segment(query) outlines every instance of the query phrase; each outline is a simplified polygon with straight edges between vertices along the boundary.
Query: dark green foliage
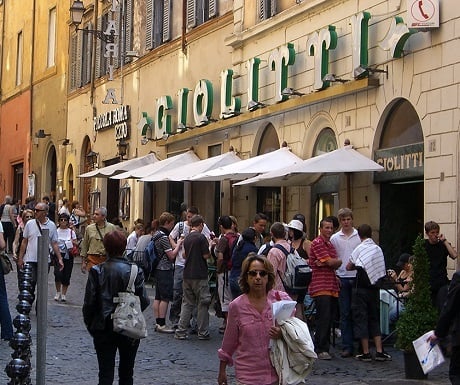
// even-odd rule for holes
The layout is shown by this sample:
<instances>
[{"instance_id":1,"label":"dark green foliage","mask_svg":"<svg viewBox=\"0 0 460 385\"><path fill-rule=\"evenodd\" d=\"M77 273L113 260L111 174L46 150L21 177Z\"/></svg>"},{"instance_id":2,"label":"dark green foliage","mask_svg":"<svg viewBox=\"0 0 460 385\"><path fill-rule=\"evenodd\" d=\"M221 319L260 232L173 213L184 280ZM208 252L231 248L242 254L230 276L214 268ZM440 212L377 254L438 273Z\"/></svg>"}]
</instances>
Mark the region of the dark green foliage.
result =
<instances>
[{"instance_id":1,"label":"dark green foliage","mask_svg":"<svg viewBox=\"0 0 460 385\"><path fill-rule=\"evenodd\" d=\"M437 311L432 305L430 295L429 272L429 262L427 253L424 246L424 239L420 234L415 241L413 248L414 261L413 262L413 279L412 284L413 290L406 303L406 309L397 322L396 327L397 334L396 347L406 351L414 351L412 341L416 339L428 331L434 329L437 319Z\"/></svg>"}]
</instances>

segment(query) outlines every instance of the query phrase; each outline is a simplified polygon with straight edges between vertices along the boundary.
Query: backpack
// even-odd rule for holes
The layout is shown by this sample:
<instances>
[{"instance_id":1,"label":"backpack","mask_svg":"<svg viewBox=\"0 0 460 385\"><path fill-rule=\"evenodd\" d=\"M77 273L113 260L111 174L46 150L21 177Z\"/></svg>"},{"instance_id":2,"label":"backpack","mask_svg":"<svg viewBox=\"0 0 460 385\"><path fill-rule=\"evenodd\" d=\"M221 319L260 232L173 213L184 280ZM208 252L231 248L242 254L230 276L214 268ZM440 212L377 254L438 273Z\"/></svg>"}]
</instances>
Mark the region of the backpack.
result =
<instances>
[{"instance_id":1,"label":"backpack","mask_svg":"<svg viewBox=\"0 0 460 385\"><path fill-rule=\"evenodd\" d=\"M147 273L149 274L155 270L161 258L158 254L157 248L156 247L155 242L164 236L166 236L163 232L159 231L157 235L153 236L152 237L147 246L145 250L145 258L147 266L146 275Z\"/></svg>"},{"instance_id":2,"label":"backpack","mask_svg":"<svg viewBox=\"0 0 460 385\"><path fill-rule=\"evenodd\" d=\"M307 263L292 247L289 251L285 249L282 245L276 244L275 243L274 247L280 250L285 254L286 258L286 270L283 277L278 270L278 272L286 290L289 289L306 289L311 281L311 277L312 273L311 269Z\"/></svg>"},{"instance_id":3,"label":"backpack","mask_svg":"<svg viewBox=\"0 0 460 385\"><path fill-rule=\"evenodd\" d=\"M227 271L230 271L232 267L232 257L233 251L237 243L239 236L238 234L232 233L227 233L223 235L227 240L228 244L228 248L224 254L223 253L224 267L225 265Z\"/></svg>"},{"instance_id":4,"label":"backpack","mask_svg":"<svg viewBox=\"0 0 460 385\"><path fill-rule=\"evenodd\" d=\"M271 250L273 246L272 246L270 242L266 242L265 244L264 242L264 249L263 249L261 254L265 256L268 256L269 251Z\"/></svg>"}]
</instances>

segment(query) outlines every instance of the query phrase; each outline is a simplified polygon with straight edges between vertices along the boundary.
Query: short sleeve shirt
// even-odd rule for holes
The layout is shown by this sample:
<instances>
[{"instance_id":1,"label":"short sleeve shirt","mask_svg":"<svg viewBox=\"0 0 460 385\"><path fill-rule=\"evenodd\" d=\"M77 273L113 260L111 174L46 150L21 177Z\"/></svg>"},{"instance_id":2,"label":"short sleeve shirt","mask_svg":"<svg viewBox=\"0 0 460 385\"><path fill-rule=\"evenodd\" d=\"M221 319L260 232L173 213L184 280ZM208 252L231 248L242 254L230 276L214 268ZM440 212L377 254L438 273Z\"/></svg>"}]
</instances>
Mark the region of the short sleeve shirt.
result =
<instances>
[{"instance_id":1,"label":"short sleeve shirt","mask_svg":"<svg viewBox=\"0 0 460 385\"><path fill-rule=\"evenodd\" d=\"M167 235L160 230L156 232L153 236L155 238L159 236L159 231L164 235L155 241L155 246L158 253L158 257L160 260L156 269L159 270L173 270L174 264L169 258L165 252L172 250L171 244Z\"/></svg>"},{"instance_id":2,"label":"short sleeve shirt","mask_svg":"<svg viewBox=\"0 0 460 385\"><path fill-rule=\"evenodd\" d=\"M209 244L207 238L199 232L193 231L184 239L184 248L186 255L186 262L183 275L184 279L208 279L208 272L207 261L203 257L204 255L209 254Z\"/></svg>"},{"instance_id":3,"label":"short sleeve shirt","mask_svg":"<svg viewBox=\"0 0 460 385\"><path fill-rule=\"evenodd\" d=\"M26 251L24 255L24 262L37 262L37 256L38 252L37 243L38 237L41 237L41 232L38 226L43 230L46 229L49 231L49 236L50 248L53 243L58 242L58 237L56 225L48 218L43 224L34 220L30 220L26 223L23 234L23 237L28 239L27 247ZM50 261L49 254L48 252L48 261Z\"/></svg>"}]
</instances>

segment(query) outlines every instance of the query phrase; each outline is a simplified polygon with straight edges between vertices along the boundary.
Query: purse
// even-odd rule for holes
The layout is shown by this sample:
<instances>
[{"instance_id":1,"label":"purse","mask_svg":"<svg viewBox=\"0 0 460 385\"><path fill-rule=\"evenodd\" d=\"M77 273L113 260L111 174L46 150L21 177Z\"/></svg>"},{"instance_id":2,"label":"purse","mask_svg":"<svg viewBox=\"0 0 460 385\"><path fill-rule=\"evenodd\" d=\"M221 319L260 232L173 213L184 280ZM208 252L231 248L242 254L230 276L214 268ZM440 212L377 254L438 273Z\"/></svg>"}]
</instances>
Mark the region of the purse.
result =
<instances>
[{"instance_id":1,"label":"purse","mask_svg":"<svg viewBox=\"0 0 460 385\"><path fill-rule=\"evenodd\" d=\"M131 267L130 277L126 292L119 292L117 297L113 297L113 302L118 304L112 316L113 326L113 331L134 339L139 339L147 337L147 324L141 309L139 297L134 294L134 281L137 275L138 269L137 265L133 264Z\"/></svg>"},{"instance_id":2,"label":"purse","mask_svg":"<svg viewBox=\"0 0 460 385\"><path fill-rule=\"evenodd\" d=\"M12 271L13 271L13 266L9 258L6 253L2 252L1 254L0 252L0 261L4 276Z\"/></svg>"},{"instance_id":3,"label":"purse","mask_svg":"<svg viewBox=\"0 0 460 385\"><path fill-rule=\"evenodd\" d=\"M69 250L68 250L70 255L74 257L79 255L79 249L77 245L73 245L73 247Z\"/></svg>"}]
</instances>

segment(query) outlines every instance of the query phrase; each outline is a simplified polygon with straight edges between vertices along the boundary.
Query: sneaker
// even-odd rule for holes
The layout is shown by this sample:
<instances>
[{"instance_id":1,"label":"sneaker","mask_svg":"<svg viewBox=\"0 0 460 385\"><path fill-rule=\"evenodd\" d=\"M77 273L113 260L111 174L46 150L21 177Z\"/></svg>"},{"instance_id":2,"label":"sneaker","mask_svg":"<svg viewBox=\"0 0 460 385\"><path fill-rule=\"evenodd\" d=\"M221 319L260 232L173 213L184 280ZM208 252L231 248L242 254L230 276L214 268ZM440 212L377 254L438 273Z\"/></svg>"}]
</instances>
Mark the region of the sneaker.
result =
<instances>
[{"instance_id":1,"label":"sneaker","mask_svg":"<svg viewBox=\"0 0 460 385\"><path fill-rule=\"evenodd\" d=\"M391 355L387 354L387 353L383 351L381 352L376 352L375 359L377 361L391 361L392 359Z\"/></svg>"},{"instance_id":2,"label":"sneaker","mask_svg":"<svg viewBox=\"0 0 460 385\"><path fill-rule=\"evenodd\" d=\"M66 302L66 295L62 294L61 297L61 302Z\"/></svg>"},{"instance_id":3,"label":"sneaker","mask_svg":"<svg viewBox=\"0 0 460 385\"><path fill-rule=\"evenodd\" d=\"M55 302L56 301L59 301L61 297L61 293L59 292L57 292L54 297Z\"/></svg>"},{"instance_id":4,"label":"sneaker","mask_svg":"<svg viewBox=\"0 0 460 385\"><path fill-rule=\"evenodd\" d=\"M370 353L365 353L357 355L356 354L355 358L360 361L367 362L368 362L372 361L372 357Z\"/></svg>"},{"instance_id":5,"label":"sneaker","mask_svg":"<svg viewBox=\"0 0 460 385\"><path fill-rule=\"evenodd\" d=\"M187 339L187 335L185 334L181 334L176 332L174 336L175 339L181 340L185 340Z\"/></svg>"},{"instance_id":6,"label":"sneaker","mask_svg":"<svg viewBox=\"0 0 460 385\"><path fill-rule=\"evenodd\" d=\"M208 333L204 333L206 334L198 334L198 340L209 340L210 338L210 334Z\"/></svg>"},{"instance_id":7,"label":"sneaker","mask_svg":"<svg viewBox=\"0 0 460 385\"><path fill-rule=\"evenodd\" d=\"M317 354L318 358L318 359L323 360L330 360L332 359L331 355L327 352L322 352Z\"/></svg>"},{"instance_id":8,"label":"sneaker","mask_svg":"<svg viewBox=\"0 0 460 385\"><path fill-rule=\"evenodd\" d=\"M161 333L170 334L174 333L174 329L171 328L166 325L156 325L155 331Z\"/></svg>"}]
</instances>

